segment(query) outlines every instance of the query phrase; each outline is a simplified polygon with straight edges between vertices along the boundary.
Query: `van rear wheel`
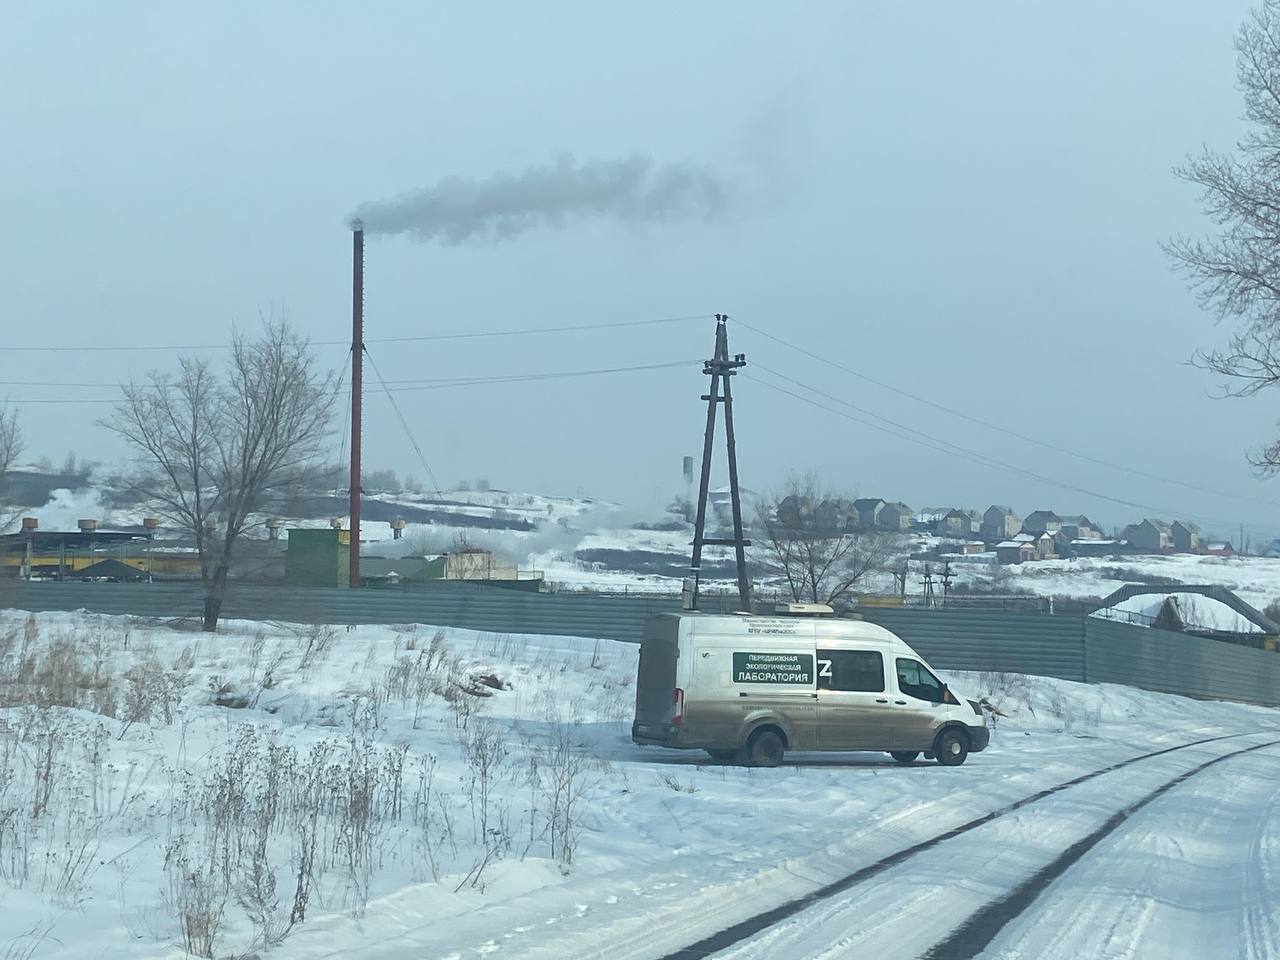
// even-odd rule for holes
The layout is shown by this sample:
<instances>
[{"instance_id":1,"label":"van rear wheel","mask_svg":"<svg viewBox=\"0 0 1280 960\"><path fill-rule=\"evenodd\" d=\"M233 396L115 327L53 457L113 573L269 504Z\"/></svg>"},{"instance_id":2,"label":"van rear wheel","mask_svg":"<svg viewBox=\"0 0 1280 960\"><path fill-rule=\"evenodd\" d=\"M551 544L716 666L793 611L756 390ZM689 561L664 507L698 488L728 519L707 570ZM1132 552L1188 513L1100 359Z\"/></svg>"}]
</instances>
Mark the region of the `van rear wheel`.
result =
<instances>
[{"instance_id":1,"label":"van rear wheel","mask_svg":"<svg viewBox=\"0 0 1280 960\"><path fill-rule=\"evenodd\" d=\"M947 729L942 732L935 741L934 752L940 765L951 766L957 766L964 763L969 751L969 741L967 736L963 731L956 729Z\"/></svg>"},{"instance_id":2,"label":"van rear wheel","mask_svg":"<svg viewBox=\"0 0 1280 960\"><path fill-rule=\"evenodd\" d=\"M767 729L758 732L752 736L747 745L747 758L750 766L763 767L777 767L782 760L785 747L782 737L776 730Z\"/></svg>"},{"instance_id":3,"label":"van rear wheel","mask_svg":"<svg viewBox=\"0 0 1280 960\"><path fill-rule=\"evenodd\" d=\"M911 764L919 755L919 751L890 751L891 757L900 764Z\"/></svg>"}]
</instances>

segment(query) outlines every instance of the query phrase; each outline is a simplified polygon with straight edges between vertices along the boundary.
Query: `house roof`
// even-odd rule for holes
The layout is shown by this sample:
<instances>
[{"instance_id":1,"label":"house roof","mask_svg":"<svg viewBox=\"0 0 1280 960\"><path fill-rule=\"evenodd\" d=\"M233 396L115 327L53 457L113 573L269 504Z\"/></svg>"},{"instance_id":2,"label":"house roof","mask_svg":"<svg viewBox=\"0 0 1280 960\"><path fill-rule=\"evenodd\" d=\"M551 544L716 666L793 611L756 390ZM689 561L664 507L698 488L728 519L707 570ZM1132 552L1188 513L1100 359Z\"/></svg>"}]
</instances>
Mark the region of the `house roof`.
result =
<instances>
[{"instance_id":1,"label":"house roof","mask_svg":"<svg viewBox=\"0 0 1280 960\"><path fill-rule=\"evenodd\" d=\"M886 501L880 498L858 498L853 501L854 507L858 509L874 508L875 505L885 505Z\"/></svg>"},{"instance_id":2,"label":"house roof","mask_svg":"<svg viewBox=\"0 0 1280 960\"><path fill-rule=\"evenodd\" d=\"M1025 522L1029 522L1033 520L1061 520L1053 510L1035 510L1025 518Z\"/></svg>"},{"instance_id":3,"label":"house roof","mask_svg":"<svg viewBox=\"0 0 1280 960\"><path fill-rule=\"evenodd\" d=\"M986 512L994 510L998 511L1006 516L1015 514L1011 507L1000 505L994 505L994 504L988 508Z\"/></svg>"},{"instance_id":4,"label":"house roof","mask_svg":"<svg viewBox=\"0 0 1280 960\"><path fill-rule=\"evenodd\" d=\"M77 578L104 578L125 580L144 579L147 575L144 571L113 558L107 558L96 562L81 570L75 572L71 575Z\"/></svg>"},{"instance_id":5,"label":"house roof","mask_svg":"<svg viewBox=\"0 0 1280 960\"><path fill-rule=\"evenodd\" d=\"M1201 529L1194 522L1181 520L1175 520L1171 526L1177 526L1188 532L1199 533Z\"/></svg>"},{"instance_id":6,"label":"house roof","mask_svg":"<svg viewBox=\"0 0 1280 960\"><path fill-rule=\"evenodd\" d=\"M1076 526L1088 526L1096 529L1096 525L1085 515L1062 515L1058 517L1062 524Z\"/></svg>"},{"instance_id":7,"label":"house roof","mask_svg":"<svg viewBox=\"0 0 1280 960\"><path fill-rule=\"evenodd\" d=\"M1143 523L1147 523L1150 524L1158 530L1162 532L1170 532L1170 524L1162 520L1150 518L1144 518Z\"/></svg>"}]
</instances>

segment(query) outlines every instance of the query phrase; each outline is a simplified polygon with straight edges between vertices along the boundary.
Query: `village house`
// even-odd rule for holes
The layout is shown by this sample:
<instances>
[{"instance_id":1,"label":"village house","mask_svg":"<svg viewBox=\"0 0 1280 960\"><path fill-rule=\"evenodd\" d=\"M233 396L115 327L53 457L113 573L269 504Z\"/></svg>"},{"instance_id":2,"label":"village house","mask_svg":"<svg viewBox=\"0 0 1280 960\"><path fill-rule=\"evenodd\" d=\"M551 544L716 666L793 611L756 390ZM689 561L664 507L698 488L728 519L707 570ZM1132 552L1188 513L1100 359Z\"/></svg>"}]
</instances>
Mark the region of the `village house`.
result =
<instances>
[{"instance_id":1,"label":"village house","mask_svg":"<svg viewBox=\"0 0 1280 960\"><path fill-rule=\"evenodd\" d=\"M991 543L1008 540L1018 533L1022 525L1022 520L1009 506L993 505L984 512L980 529L980 534L985 542Z\"/></svg>"},{"instance_id":2,"label":"village house","mask_svg":"<svg viewBox=\"0 0 1280 960\"><path fill-rule=\"evenodd\" d=\"M1085 539L1102 538L1102 530L1100 526L1094 523L1085 515L1060 516L1060 532L1065 533L1070 540Z\"/></svg>"},{"instance_id":3,"label":"village house","mask_svg":"<svg viewBox=\"0 0 1280 960\"><path fill-rule=\"evenodd\" d=\"M1027 516L1023 522L1021 532L1036 534L1046 533L1055 534L1062 526L1061 520L1052 510L1037 510Z\"/></svg>"},{"instance_id":4,"label":"village house","mask_svg":"<svg viewBox=\"0 0 1280 960\"><path fill-rule=\"evenodd\" d=\"M915 529L925 532L936 534L942 534L942 524L945 517L951 512L953 508L930 506L922 508L916 512L914 520Z\"/></svg>"},{"instance_id":5,"label":"village house","mask_svg":"<svg viewBox=\"0 0 1280 960\"><path fill-rule=\"evenodd\" d=\"M999 564L1017 564L1031 561L1036 559L1036 545L1028 540L1007 540L996 543L994 550Z\"/></svg>"},{"instance_id":6,"label":"village house","mask_svg":"<svg viewBox=\"0 0 1280 960\"><path fill-rule=\"evenodd\" d=\"M858 513L851 503L842 500L824 499L813 512L814 528L820 531L844 533L858 525Z\"/></svg>"},{"instance_id":7,"label":"village house","mask_svg":"<svg viewBox=\"0 0 1280 960\"><path fill-rule=\"evenodd\" d=\"M1122 539L1128 542L1131 547L1140 552L1156 553L1168 551L1172 548L1172 538L1169 524L1159 519L1147 518L1140 523L1127 526L1122 532Z\"/></svg>"},{"instance_id":8,"label":"village house","mask_svg":"<svg viewBox=\"0 0 1280 960\"><path fill-rule=\"evenodd\" d=\"M1189 521L1177 520L1170 525L1170 531L1173 549L1179 552L1188 553L1197 551L1200 546L1200 530L1197 525Z\"/></svg>"},{"instance_id":9,"label":"village house","mask_svg":"<svg viewBox=\"0 0 1280 960\"><path fill-rule=\"evenodd\" d=\"M879 498L858 498L853 501L853 507L856 513L859 527L865 529L877 528L880 524L880 514L887 502Z\"/></svg>"},{"instance_id":10,"label":"village house","mask_svg":"<svg viewBox=\"0 0 1280 960\"><path fill-rule=\"evenodd\" d=\"M808 509L807 499L792 494L783 498L779 503L776 510L776 517L779 524L786 528L795 529L800 528L802 516Z\"/></svg>"},{"instance_id":11,"label":"village house","mask_svg":"<svg viewBox=\"0 0 1280 960\"><path fill-rule=\"evenodd\" d=\"M1124 549L1122 542L1116 539L1096 538L1083 538L1070 541L1068 556L1075 557L1105 557L1119 555Z\"/></svg>"},{"instance_id":12,"label":"village house","mask_svg":"<svg viewBox=\"0 0 1280 960\"><path fill-rule=\"evenodd\" d=\"M879 512L879 527L885 530L904 533L910 531L914 514L910 507L901 502L885 503Z\"/></svg>"},{"instance_id":13,"label":"village house","mask_svg":"<svg viewBox=\"0 0 1280 960\"><path fill-rule=\"evenodd\" d=\"M939 535L951 537L969 537L973 532L970 528L970 518L965 510L957 509L951 509L942 517L938 531Z\"/></svg>"},{"instance_id":14,"label":"village house","mask_svg":"<svg viewBox=\"0 0 1280 960\"><path fill-rule=\"evenodd\" d=\"M1052 559L1056 558L1054 535L1048 532L1034 533L1023 532L1012 538L1013 542L1031 543L1035 552L1033 559L1039 560Z\"/></svg>"}]
</instances>

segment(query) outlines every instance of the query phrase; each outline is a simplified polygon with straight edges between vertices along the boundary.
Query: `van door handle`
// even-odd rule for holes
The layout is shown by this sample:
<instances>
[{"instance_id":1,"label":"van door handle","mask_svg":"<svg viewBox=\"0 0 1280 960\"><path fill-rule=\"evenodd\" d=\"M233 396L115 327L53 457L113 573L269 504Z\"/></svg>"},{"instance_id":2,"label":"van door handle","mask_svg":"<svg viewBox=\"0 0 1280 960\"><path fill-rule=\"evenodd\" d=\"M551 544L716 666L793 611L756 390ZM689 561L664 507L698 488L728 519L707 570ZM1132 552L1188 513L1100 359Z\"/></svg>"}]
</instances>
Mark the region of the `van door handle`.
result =
<instances>
[{"instance_id":1,"label":"van door handle","mask_svg":"<svg viewBox=\"0 0 1280 960\"><path fill-rule=\"evenodd\" d=\"M877 699L876 702L880 704L887 704L890 702L886 699Z\"/></svg>"}]
</instances>

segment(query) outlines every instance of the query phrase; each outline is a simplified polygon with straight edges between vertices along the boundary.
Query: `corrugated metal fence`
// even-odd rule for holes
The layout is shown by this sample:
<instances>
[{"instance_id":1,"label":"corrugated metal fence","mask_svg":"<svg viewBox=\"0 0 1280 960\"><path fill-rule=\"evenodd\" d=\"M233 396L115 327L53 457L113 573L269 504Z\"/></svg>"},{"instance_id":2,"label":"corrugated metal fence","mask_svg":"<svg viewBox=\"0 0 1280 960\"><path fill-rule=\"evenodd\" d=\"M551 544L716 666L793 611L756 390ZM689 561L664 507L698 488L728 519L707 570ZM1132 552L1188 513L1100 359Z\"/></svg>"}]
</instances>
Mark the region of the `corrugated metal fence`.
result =
<instances>
[{"instance_id":1,"label":"corrugated metal fence","mask_svg":"<svg viewBox=\"0 0 1280 960\"><path fill-rule=\"evenodd\" d=\"M1091 682L1109 682L1206 699L1224 699L1280 707L1280 654L1206 638L1079 615L970 610L878 608L865 611L863 616L894 631L940 669L1017 672Z\"/></svg>"},{"instance_id":2,"label":"corrugated metal fence","mask_svg":"<svg viewBox=\"0 0 1280 960\"><path fill-rule=\"evenodd\" d=\"M1050 676L1079 681L1086 680L1086 658L1083 637L1082 617L1034 612L1019 612L996 609L982 609L867 608L862 611L864 619L878 623L898 634L939 670L1001 671Z\"/></svg>"},{"instance_id":3,"label":"corrugated metal fence","mask_svg":"<svg viewBox=\"0 0 1280 960\"><path fill-rule=\"evenodd\" d=\"M232 584L222 610L223 618L311 623L355 624L423 623L505 633L527 633L593 637L639 642L647 616L680 609L678 598L581 594L530 593L463 582L444 582L419 589L374 589L356 590L288 585ZM0 581L0 606L37 611L65 611L83 609L99 613L169 619L200 617L203 603L199 584L48 582Z\"/></svg>"},{"instance_id":4,"label":"corrugated metal fence","mask_svg":"<svg viewBox=\"0 0 1280 960\"><path fill-rule=\"evenodd\" d=\"M1167 631L1073 615L1000 610L867 608L863 616L898 633L939 669L1016 672L1081 681L1112 682L1202 698L1227 699L1280 707L1280 654ZM500 632L599 637L638 643L646 617L679 609L678 598L587 594L534 594L464 583L442 583L426 589L349 590L236 584L228 594L223 613L226 618L329 623L419 623ZM0 582L0 606L37 611L89 610L102 613L160 618L199 617L202 605L199 585Z\"/></svg>"}]
</instances>

